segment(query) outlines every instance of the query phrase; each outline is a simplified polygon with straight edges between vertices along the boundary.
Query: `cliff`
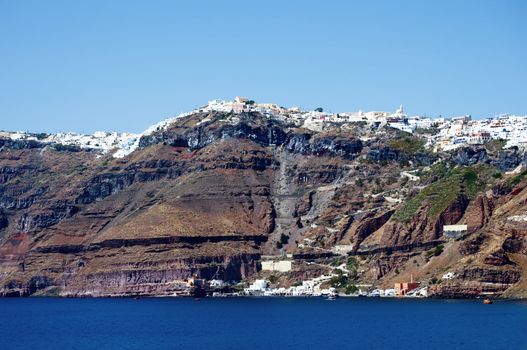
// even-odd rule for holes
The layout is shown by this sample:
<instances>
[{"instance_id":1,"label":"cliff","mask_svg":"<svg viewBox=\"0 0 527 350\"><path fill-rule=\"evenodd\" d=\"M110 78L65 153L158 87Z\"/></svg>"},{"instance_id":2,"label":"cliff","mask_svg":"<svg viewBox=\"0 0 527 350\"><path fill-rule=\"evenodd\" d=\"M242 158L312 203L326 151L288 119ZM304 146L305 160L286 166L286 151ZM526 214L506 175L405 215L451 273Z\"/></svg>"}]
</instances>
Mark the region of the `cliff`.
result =
<instances>
[{"instance_id":1,"label":"cliff","mask_svg":"<svg viewBox=\"0 0 527 350\"><path fill-rule=\"evenodd\" d=\"M507 296L524 296L527 260L526 187L525 173L508 175L504 172L525 163L525 157L515 150L494 154L474 147L446 154L429 153L419 138L388 128L373 130L369 126L335 127L316 132L265 117L255 112L237 114L207 111L186 116L141 138L135 151L120 159L93 150L27 141L0 140L0 294L7 296L53 294L68 296L171 295L178 291L180 282L193 276L230 281L250 279L259 274L261 256L292 252L300 260L314 260L324 270L324 260L337 245L349 245L360 266L357 281L387 286L412 274L431 285L435 295L452 297L481 295L485 293ZM443 236L443 225L467 223L469 231L455 241ZM448 271L456 272L456 278L441 283L441 275ZM300 268L284 280L303 276ZM284 235L288 237L287 243L277 244Z\"/></svg>"}]
</instances>

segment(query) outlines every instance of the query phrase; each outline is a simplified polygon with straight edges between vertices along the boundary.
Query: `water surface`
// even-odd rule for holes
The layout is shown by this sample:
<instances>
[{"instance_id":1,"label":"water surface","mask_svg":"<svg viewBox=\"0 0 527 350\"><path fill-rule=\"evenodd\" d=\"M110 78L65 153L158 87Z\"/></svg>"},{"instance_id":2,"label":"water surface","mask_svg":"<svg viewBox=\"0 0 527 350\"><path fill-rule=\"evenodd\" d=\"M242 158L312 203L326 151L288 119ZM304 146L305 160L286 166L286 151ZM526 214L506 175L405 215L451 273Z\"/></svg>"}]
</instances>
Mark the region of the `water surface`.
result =
<instances>
[{"instance_id":1,"label":"water surface","mask_svg":"<svg viewBox=\"0 0 527 350\"><path fill-rule=\"evenodd\" d=\"M0 299L0 349L178 349L267 349L439 349L443 350L470 349L527 349L527 302L497 302L492 305L484 305L479 301L416 300L347 298L331 301L315 298L226 298L196 300L180 298L104 299L29 298L25 299Z\"/></svg>"}]
</instances>

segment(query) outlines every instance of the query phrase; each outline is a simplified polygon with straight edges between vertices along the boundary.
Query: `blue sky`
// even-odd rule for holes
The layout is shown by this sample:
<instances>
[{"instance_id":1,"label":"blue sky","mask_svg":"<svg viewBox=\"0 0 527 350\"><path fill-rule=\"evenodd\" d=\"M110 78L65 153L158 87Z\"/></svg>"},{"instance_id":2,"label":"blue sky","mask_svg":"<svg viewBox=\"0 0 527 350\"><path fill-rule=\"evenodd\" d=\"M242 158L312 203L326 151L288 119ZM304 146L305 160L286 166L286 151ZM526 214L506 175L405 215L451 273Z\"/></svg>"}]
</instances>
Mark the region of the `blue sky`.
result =
<instances>
[{"instance_id":1,"label":"blue sky","mask_svg":"<svg viewBox=\"0 0 527 350\"><path fill-rule=\"evenodd\" d=\"M250 97L260 102L275 102L283 106L322 107L330 111L377 110L394 110L402 103L408 113L432 116L471 114L476 117L485 117L505 112L527 114L527 1L284 1L51 1L0 0L0 129L49 132L66 131L90 132L104 130L139 132L157 121L204 104L214 98L232 99L237 95Z\"/></svg>"}]
</instances>

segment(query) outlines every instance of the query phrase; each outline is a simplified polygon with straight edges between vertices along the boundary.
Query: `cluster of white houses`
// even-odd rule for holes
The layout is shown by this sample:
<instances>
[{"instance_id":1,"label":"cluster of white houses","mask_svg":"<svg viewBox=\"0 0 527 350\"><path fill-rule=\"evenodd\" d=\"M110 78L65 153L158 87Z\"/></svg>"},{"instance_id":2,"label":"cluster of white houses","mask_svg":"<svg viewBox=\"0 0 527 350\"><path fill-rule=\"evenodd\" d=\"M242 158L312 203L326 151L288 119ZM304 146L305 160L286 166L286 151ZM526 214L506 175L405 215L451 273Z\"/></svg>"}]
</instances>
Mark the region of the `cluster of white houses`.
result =
<instances>
[{"instance_id":1,"label":"cluster of white houses","mask_svg":"<svg viewBox=\"0 0 527 350\"><path fill-rule=\"evenodd\" d=\"M51 134L37 134L22 132L8 132L0 131L0 138L5 138L13 140L18 140L33 141L52 144L57 144L77 146L84 149L98 149L104 152L114 149L120 149L129 144L131 140L137 139L138 135L136 134L98 131L92 134L80 134L72 132Z\"/></svg>"},{"instance_id":2,"label":"cluster of white houses","mask_svg":"<svg viewBox=\"0 0 527 350\"><path fill-rule=\"evenodd\" d=\"M316 297L325 296L329 297L338 295L342 296L387 297L410 297L419 298L428 297L428 286L415 282L407 282L395 283L394 288L382 289L377 288L373 290L371 285L357 285L357 290L349 294L338 293L334 287L322 288L322 284L329 282L332 276L323 275L287 288L283 287L273 288L269 286L269 282L264 279L257 279L247 288L245 288L243 294L249 296L293 296ZM443 280L455 278L457 275L451 272L443 276Z\"/></svg>"},{"instance_id":3,"label":"cluster of white houses","mask_svg":"<svg viewBox=\"0 0 527 350\"><path fill-rule=\"evenodd\" d=\"M43 134L38 135L21 132L0 132L0 138L9 138L15 140L32 140L47 143L56 143L100 150L104 153L111 150L118 149L113 155L118 158L128 155L138 147L140 138L153 132L164 129L177 119L199 112L217 111L231 113L258 112L269 118L285 121L314 131L320 131L330 126L339 125L344 127L356 123L362 123L370 125L374 128L389 126L410 133L433 129L432 133L423 133L427 139L427 147L437 150L449 150L469 144L484 144L494 139L501 139L506 141L505 147L517 147L523 149L527 149L527 116L504 115L494 118L479 120L472 120L470 116L465 116L449 118L430 118L419 116L408 116L401 105L395 112L388 112L382 111L331 113L324 112L321 107L309 112L298 107L285 108L271 103L258 103L247 98L237 97L232 101L212 100L207 105L165 120L152 126L140 134L99 132L89 135L73 133Z\"/></svg>"},{"instance_id":4,"label":"cluster of white houses","mask_svg":"<svg viewBox=\"0 0 527 350\"><path fill-rule=\"evenodd\" d=\"M472 120L470 116L466 116L448 119L440 118L434 120L434 124L437 128L439 132L429 138L429 144L437 149L450 150L468 144L478 145L487 143L492 140L502 140L506 142L505 148L516 147L523 149L527 149L527 116L503 115L502 116L480 120Z\"/></svg>"},{"instance_id":5,"label":"cluster of white houses","mask_svg":"<svg viewBox=\"0 0 527 350\"><path fill-rule=\"evenodd\" d=\"M377 127L388 126L410 133L433 128L435 132L431 134L425 134L428 138L427 146L436 150L450 150L466 145L479 145L484 144L494 139L500 139L506 141L505 147L518 147L523 149L527 148L527 116L503 115L493 118L474 120L469 115L450 118L429 118L421 116L408 116L401 105L395 112L375 111L363 112L326 113L321 109L310 111L305 111L297 107L287 108L272 104L255 102L246 98L236 97L234 101L212 100L205 106L201 107L196 111L218 111L238 113L254 111L258 112L270 118L287 121L314 131L320 131L331 125L342 125L360 122L373 125Z\"/></svg>"},{"instance_id":6,"label":"cluster of white houses","mask_svg":"<svg viewBox=\"0 0 527 350\"><path fill-rule=\"evenodd\" d=\"M285 288L286 287L271 288L268 281L264 279L256 279L248 288L244 289L244 294L250 296L328 296L336 294L336 289L331 287L329 288L322 288L321 285L331 279L331 276L326 276L324 275L307 281L303 281L301 284Z\"/></svg>"}]
</instances>

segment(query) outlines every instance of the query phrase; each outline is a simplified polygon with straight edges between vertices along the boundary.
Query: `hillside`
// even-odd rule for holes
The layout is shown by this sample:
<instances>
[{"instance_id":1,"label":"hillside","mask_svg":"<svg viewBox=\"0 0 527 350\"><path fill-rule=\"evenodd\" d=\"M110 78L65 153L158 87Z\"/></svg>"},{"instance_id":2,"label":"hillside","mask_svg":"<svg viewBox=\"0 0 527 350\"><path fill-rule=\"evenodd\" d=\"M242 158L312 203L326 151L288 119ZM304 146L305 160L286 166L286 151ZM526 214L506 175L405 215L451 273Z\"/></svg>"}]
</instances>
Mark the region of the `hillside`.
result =
<instances>
[{"instance_id":1,"label":"hillside","mask_svg":"<svg viewBox=\"0 0 527 350\"><path fill-rule=\"evenodd\" d=\"M433 152L425 146L426 138L387 127L357 123L310 130L284 120L271 119L257 112L196 111L162 124L128 142L127 151L114 158L112 151L63 145L59 143L0 138L0 294L6 296L50 295L75 296L172 295L181 282L194 276L227 281L244 281L267 275L261 271L261 257L293 253L293 270L273 276L285 286L322 274L354 257L354 283L388 287L412 277L429 285L434 296L470 297L490 294L507 297L526 297L527 263L527 173L517 169L525 163L525 155L517 149L488 149L482 146L467 146L447 152ZM443 225L467 224L467 232L452 240L444 235ZM341 245L350 248L344 255L335 253ZM450 271L455 277L442 281L441 276Z\"/></svg>"}]
</instances>

